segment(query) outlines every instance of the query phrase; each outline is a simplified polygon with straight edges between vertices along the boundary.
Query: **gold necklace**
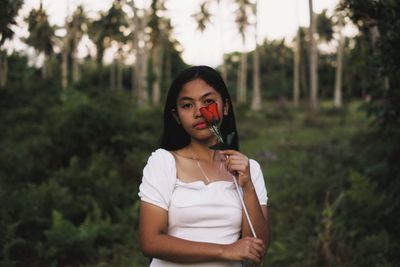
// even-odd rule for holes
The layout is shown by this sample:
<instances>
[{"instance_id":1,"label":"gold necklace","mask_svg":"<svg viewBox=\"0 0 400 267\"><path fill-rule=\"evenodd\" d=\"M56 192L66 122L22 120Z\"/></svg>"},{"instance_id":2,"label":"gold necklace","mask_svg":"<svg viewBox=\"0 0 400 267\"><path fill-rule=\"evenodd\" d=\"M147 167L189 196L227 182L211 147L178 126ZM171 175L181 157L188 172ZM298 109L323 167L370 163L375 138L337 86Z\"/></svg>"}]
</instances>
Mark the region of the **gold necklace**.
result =
<instances>
[{"instance_id":1,"label":"gold necklace","mask_svg":"<svg viewBox=\"0 0 400 267\"><path fill-rule=\"evenodd\" d=\"M189 147L190 152L192 156L192 158L195 162L196 161L198 167L207 181L207 183L210 183L212 180L207 176L205 172L201 166L199 161L198 158L195 157L193 152L191 148Z\"/></svg>"}]
</instances>

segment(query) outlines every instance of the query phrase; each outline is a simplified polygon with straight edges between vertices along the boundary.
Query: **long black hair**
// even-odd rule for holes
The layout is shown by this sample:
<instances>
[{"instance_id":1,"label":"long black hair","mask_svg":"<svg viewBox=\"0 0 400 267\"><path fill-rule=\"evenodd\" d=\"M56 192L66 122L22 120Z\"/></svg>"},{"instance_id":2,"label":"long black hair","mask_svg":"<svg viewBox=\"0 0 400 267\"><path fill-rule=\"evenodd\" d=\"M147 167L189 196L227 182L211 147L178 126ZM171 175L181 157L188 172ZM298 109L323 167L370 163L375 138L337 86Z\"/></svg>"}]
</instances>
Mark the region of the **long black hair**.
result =
<instances>
[{"instance_id":1,"label":"long black hair","mask_svg":"<svg viewBox=\"0 0 400 267\"><path fill-rule=\"evenodd\" d=\"M166 100L164 111L164 124L159 147L168 150L173 151L189 145L190 141L190 137L183 128L182 125L178 124L173 115L173 110L176 110L177 98L179 93L185 84L196 79L201 79L218 92L221 96L224 103L230 105L228 115L224 116L223 121L220 127L221 132L224 139L226 142L227 135L233 132L235 132L231 145L232 148L238 150L239 146L238 136L232 102L225 83L219 73L213 68L206 66L194 66L186 69L177 76L170 86Z\"/></svg>"}]
</instances>

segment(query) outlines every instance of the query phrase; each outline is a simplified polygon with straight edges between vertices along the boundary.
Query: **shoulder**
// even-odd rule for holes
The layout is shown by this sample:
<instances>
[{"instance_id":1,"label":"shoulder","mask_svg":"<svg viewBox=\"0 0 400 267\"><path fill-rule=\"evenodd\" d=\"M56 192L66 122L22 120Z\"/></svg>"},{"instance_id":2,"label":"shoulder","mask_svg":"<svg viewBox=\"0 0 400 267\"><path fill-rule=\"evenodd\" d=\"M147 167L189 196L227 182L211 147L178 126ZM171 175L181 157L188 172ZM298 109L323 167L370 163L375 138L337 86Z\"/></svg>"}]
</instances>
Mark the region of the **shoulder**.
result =
<instances>
[{"instance_id":1,"label":"shoulder","mask_svg":"<svg viewBox=\"0 0 400 267\"><path fill-rule=\"evenodd\" d=\"M144 201L160 207L166 210L168 210L169 205L171 196L176 182L176 172L173 155L168 151L164 149L156 149L149 157L147 163L143 170L143 175L142 182L139 188L139 195L142 201Z\"/></svg>"},{"instance_id":2,"label":"shoulder","mask_svg":"<svg viewBox=\"0 0 400 267\"><path fill-rule=\"evenodd\" d=\"M163 174L171 174L171 176L176 175L176 171L175 162L174 156L167 150L160 148L152 152L148 159L147 163L144 169L145 174L148 173L153 175L156 174L158 175Z\"/></svg>"},{"instance_id":3,"label":"shoulder","mask_svg":"<svg viewBox=\"0 0 400 267\"><path fill-rule=\"evenodd\" d=\"M160 148L156 149L156 150L152 152L150 157L161 158L171 158L173 157L171 152L167 150L162 148Z\"/></svg>"},{"instance_id":4,"label":"shoulder","mask_svg":"<svg viewBox=\"0 0 400 267\"><path fill-rule=\"evenodd\" d=\"M158 164L156 165L163 164L171 164L174 162L174 158L172 154L172 153L167 150L160 148L152 152L148 159L148 164Z\"/></svg>"}]
</instances>

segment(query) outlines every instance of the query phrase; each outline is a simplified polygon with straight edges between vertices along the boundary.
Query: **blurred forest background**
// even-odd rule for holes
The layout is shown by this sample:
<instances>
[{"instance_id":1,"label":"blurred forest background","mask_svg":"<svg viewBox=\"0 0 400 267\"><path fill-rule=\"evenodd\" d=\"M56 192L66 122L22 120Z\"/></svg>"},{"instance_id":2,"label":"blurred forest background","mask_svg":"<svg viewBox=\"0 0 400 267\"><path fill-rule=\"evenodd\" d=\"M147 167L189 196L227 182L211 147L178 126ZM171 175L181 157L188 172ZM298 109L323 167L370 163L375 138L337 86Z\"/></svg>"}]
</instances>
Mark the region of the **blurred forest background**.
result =
<instances>
[{"instance_id":1,"label":"blurred forest background","mask_svg":"<svg viewBox=\"0 0 400 267\"><path fill-rule=\"evenodd\" d=\"M30 34L24 41L44 60L40 66L30 64L25 53L7 53L6 45L12 37L16 24L15 19L23 4L23 0L0 0L0 266L146 266L148 260L141 255L138 242L138 188L147 158L157 145L162 123L162 108L166 91L175 74L185 68L179 43L172 35L172 25L164 13L166 0L153 0L147 9L137 7L134 1L122 0L115 2L95 20L88 17L83 7L72 10L61 29L49 23L48 15L41 4L25 18ZM272 241L265 264L272 267L305 266L399 266L400 186L400 3L395 0L344 0L339 3L334 13L314 13L310 0L310 27L300 27L294 40L265 40L251 52L226 54L219 70L225 78L235 103L242 151L259 161L263 167L269 194ZM255 26L256 1L234 0L237 34L246 38L246 28ZM200 31L204 31L213 15L209 10L210 5L221 2L201 1L200 12L192 15ZM95 57L80 58L77 53L78 44L85 36L96 46ZM358 28L358 34L350 39L342 35L342 27L351 22ZM111 47L116 48L111 64L104 63L104 52ZM124 59L133 54L135 61L128 65ZM320 49L329 42L334 49Z\"/></svg>"}]
</instances>

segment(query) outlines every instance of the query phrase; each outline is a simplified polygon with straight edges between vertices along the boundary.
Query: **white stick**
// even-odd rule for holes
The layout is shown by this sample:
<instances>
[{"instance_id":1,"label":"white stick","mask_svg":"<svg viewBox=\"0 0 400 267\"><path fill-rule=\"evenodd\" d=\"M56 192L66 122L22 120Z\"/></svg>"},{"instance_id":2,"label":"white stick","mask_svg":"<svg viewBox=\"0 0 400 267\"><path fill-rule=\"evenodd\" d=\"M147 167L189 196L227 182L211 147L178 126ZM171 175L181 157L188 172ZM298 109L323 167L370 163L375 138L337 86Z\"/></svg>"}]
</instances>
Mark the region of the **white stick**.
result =
<instances>
[{"instance_id":1,"label":"white stick","mask_svg":"<svg viewBox=\"0 0 400 267\"><path fill-rule=\"evenodd\" d=\"M238 194L241 202L242 208L244 209L245 215L249 224L251 231L254 237L257 238L255 231L250 218L246 207L244 202L243 197L239 189L239 185L238 184L235 176L233 176L233 178L236 188Z\"/></svg>"}]
</instances>

